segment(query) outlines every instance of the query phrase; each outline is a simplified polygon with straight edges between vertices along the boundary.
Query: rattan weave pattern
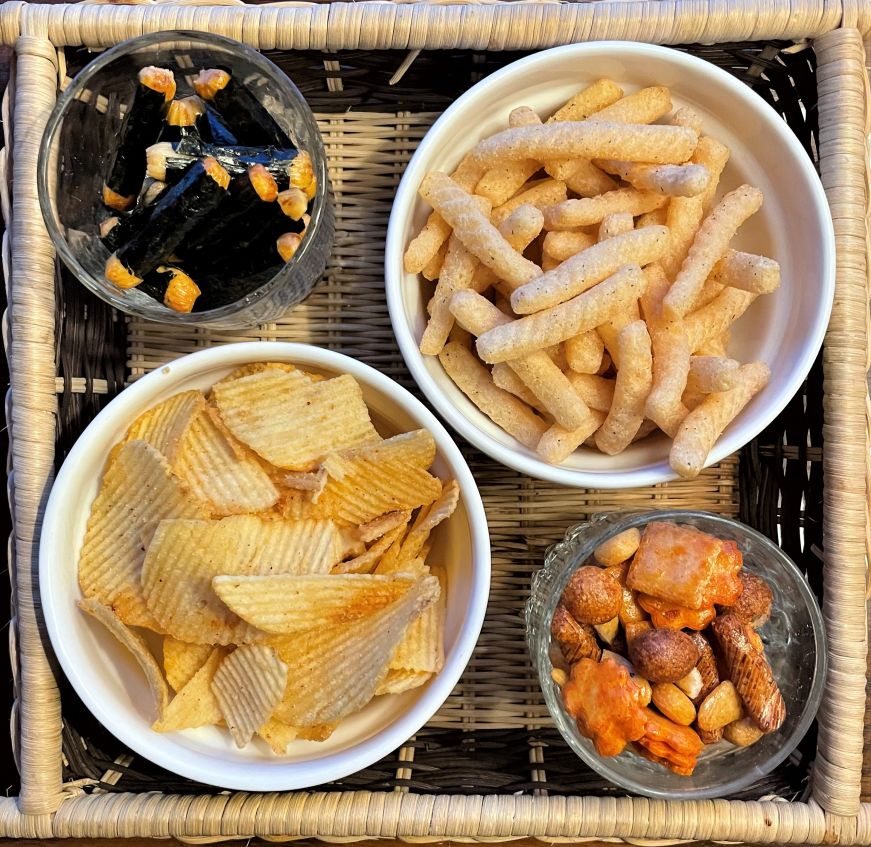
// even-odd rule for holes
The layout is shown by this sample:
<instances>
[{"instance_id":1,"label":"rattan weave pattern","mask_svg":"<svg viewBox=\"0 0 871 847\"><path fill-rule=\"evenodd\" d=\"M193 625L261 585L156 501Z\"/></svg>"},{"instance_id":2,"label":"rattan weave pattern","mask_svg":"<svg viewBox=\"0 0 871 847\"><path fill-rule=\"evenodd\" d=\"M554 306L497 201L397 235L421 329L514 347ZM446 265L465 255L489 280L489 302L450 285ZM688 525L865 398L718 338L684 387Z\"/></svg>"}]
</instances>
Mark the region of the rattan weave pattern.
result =
<instances>
[{"instance_id":1,"label":"rattan weave pattern","mask_svg":"<svg viewBox=\"0 0 871 847\"><path fill-rule=\"evenodd\" d=\"M676 2L439 6L373 4L254 9L175 6L33 8L19 2L0 6L0 36L9 44L19 33L14 135L16 155L5 162L14 173L11 327L12 382L17 408L13 410L13 454L22 484L14 493L19 544L39 525L39 490L44 488L52 460L42 449L55 391L111 390L120 375L116 364L105 369L109 379L90 371L91 383L70 363L70 380L57 386L51 362L54 277L34 261L44 234L26 185L32 184L35 141L53 97L54 44L108 44L146 30L185 26L221 32L264 48L400 49L426 47L498 50L533 48L582 39L620 37L667 43L814 37L819 67L820 147L824 181L836 215L840 289L860 315L865 309L865 217L867 206L863 135L866 117L864 57L857 32L832 30L841 22L842 2L801 0ZM482 784L472 796L427 793L428 763L449 763L455 730L429 730L415 742L416 768L403 767L399 777L414 782L411 793L360 792L182 797L155 793L76 796L82 788L70 782L64 803L57 775L56 699L33 615L28 548L17 551L18 593L23 602L19 643L21 708L19 737L23 782L18 815L15 800L0 801L0 832L27 835L175 835L216 839L249 835L342 837L357 836L501 838L525 835L564 838L615 836L820 843L824 841L867 842L871 835L871 804L860 807L858 818L828 814L816 803L681 804L575 795L588 787L565 780L571 797L520 788L521 794L495 794ZM825 579L843 607L829 606L829 620L862 633L839 660L838 692L857 678L856 657L865 657L862 591L855 593L856 577L865 574L858 559L867 524L854 509L845 515L844 505L864 499L854 471L864 465L864 331L842 334L843 306L833 321L826 375L828 441L837 447L828 464L825 534L829 542L837 532L836 557L827 561ZM808 427L810 442L792 441L794 426L771 430L742 460L741 486L744 494L756 490L753 479L764 481L759 499L743 499L771 532L778 522L777 486L809 472L808 490L819 493L819 416L809 401L796 425ZM828 762L815 781L814 794L831 811L855 814L860 765L855 756L859 713L830 712L832 732L822 750ZM818 527L814 494L797 517L782 512L791 529L782 540L794 547L797 522L804 520L812 533L799 559L817 571ZM101 400L93 391L79 399L63 398L70 410L80 402L82 424ZM501 734L500 745L513 745L512 732L530 733L523 728L474 731ZM562 771L558 751L549 750L552 776ZM849 2L853 24L865 20ZM151 359L141 358L130 367L146 367ZM380 104L375 111L389 115L392 107ZM809 381L813 393L821 380L818 374ZM381 763L376 781L393 763ZM531 767L533 783L541 770ZM389 362L386 347L377 352Z\"/></svg>"}]
</instances>

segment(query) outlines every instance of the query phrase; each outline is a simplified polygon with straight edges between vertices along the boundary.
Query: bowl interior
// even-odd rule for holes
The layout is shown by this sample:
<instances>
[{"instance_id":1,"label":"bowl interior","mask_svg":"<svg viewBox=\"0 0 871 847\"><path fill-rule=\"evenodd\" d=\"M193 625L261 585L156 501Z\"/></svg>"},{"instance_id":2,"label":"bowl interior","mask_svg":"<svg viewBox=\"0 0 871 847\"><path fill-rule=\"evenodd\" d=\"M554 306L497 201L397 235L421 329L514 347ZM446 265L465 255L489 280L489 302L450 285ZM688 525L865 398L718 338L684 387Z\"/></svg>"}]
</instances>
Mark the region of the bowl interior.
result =
<instances>
[{"instance_id":1,"label":"bowl interior","mask_svg":"<svg viewBox=\"0 0 871 847\"><path fill-rule=\"evenodd\" d=\"M570 530L565 540L549 551L546 564L537 578L527 612L528 638L548 708L561 734L580 757L606 778L633 792L668 799L701 799L733 794L761 779L791 753L809 728L819 706L824 688L826 663L825 636L820 611L807 582L789 558L772 542L740 523L716 515L699 512L671 511L628 516L616 514ZM598 544L628 527L642 527L653 520L667 520L690 525L724 539L736 540L744 556L744 569L763 578L773 590L772 618L758 630L787 708L787 719L779 731L766 735L750 748L740 748L723 741L705 748L692 777L679 776L627 749L618 757L600 757L590 740L580 735L575 722L564 709L560 689L552 680L550 623L556 605L571 574L589 558Z\"/></svg>"},{"instance_id":2,"label":"bowl interior","mask_svg":"<svg viewBox=\"0 0 871 847\"><path fill-rule=\"evenodd\" d=\"M162 32L131 39L105 52L83 69L61 95L48 122L42 144L39 175L40 202L49 232L64 262L87 287L119 309L153 320L216 325L244 325L275 316L307 296L322 271L334 237L324 149L313 115L299 91L281 70L255 51L227 38L189 32ZM124 114L133 102L139 69L149 65L166 67L174 71L178 99L195 93L191 82L201 68L219 66L228 68L236 79L243 80L297 145L311 154L320 189L311 208L312 221L298 253L284 266L276 255L274 276L259 274L260 283L233 303L191 314L176 313L138 289L121 290L104 281L104 267L110 253L99 237L100 222L114 214L102 204L101 189ZM225 283L245 290L244 282L227 277Z\"/></svg>"},{"instance_id":3,"label":"bowl interior","mask_svg":"<svg viewBox=\"0 0 871 847\"><path fill-rule=\"evenodd\" d=\"M586 83L605 77L613 78L628 93L649 85L665 85L671 88L675 108L688 104L703 118L704 131L729 146L731 153L717 196L746 182L764 191L764 207L738 232L733 247L775 258L782 267L782 286L776 293L759 298L734 326L729 353L742 361L764 360L772 368L772 380L726 431L709 458L711 463L726 457L752 438L786 405L802 382L822 343L834 291L834 253L832 225L821 186L810 159L786 124L759 96L729 74L702 60L667 48L612 42L561 47L533 55L486 78L456 102L425 137L405 173L391 215L386 258L386 274L392 321L406 362L429 399L459 432L494 458L529 474L569 484L600 488L644 485L675 478L668 464L669 440L664 436L646 438L613 457L582 447L557 468L545 464L481 413L447 377L437 358L421 356L416 346L426 324L426 306L432 286L402 270L403 250L425 221L430 210L416 195L421 180L430 170L452 171L463 154L481 138L504 128L511 108L527 104L546 117Z\"/></svg>"},{"instance_id":4,"label":"bowl interior","mask_svg":"<svg viewBox=\"0 0 871 847\"><path fill-rule=\"evenodd\" d=\"M168 365L130 387L104 410L80 438L58 477L49 502L40 553L41 595L52 641L65 672L88 707L105 726L130 747L160 765L192 779L233 788L267 790L306 787L362 769L401 744L435 712L459 678L474 644L483 618L489 580L489 550L483 510L469 471L447 434L419 404L386 377L367 381L368 368L332 353L297 344L253 343L229 345L193 355ZM241 751L235 747L228 733L213 726L159 735L150 729L153 702L144 678L132 656L101 626L78 610L77 563L90 508L108 451L138 413L178 391L207 388L239 364L255 361L288 361L327 375L350 371L359 381L376 427L384 437L424 426L435 436L439 450L432 470L443 479L453 476L460 483L462 496L455 515L436 529L430 562L443 563L447 574L445 637L446 669L425 686L403 694L377 697L362 711L346 719L326 742L293 741L284 757L276 757L258 737Z\"/></svg>"}]
</instances>

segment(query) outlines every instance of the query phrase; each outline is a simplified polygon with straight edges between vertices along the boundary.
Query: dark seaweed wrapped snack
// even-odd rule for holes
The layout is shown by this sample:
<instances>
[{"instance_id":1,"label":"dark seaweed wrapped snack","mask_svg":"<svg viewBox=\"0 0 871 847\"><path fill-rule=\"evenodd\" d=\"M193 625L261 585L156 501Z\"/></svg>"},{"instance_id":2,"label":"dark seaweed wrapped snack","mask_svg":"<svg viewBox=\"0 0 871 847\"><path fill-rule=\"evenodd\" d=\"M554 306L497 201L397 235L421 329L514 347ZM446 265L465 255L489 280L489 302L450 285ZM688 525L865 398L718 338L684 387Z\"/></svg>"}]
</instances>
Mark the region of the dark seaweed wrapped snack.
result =
<instances>
[{"instance_id":1,"label":"dark seaweed wrapped snack","mask_svg":"<svg viewBox=\"0 0 871 847\"><path fill-rule=\"evenodd\" d=\"M224 119L233 132L246 144L264 144L281 148L292 146L288 136L253 93L243 84L235 80L227 70L215 68L201 71L194 81L194 87L198 95L205 101L211 103Z\"/></svg>"},{"instance_id":2,"label":"dark seaweed wrapped snack","mask_svg":"<svg viewBox=\"0 0 871 847\"><path fill-rule=\"evenodd\" d=\"M219 145L230 146L238 145L238 140L236 136L226 124L223 118L212 106L204 102L205 110L205 121L200 129L203 139L208 142Z\"/></svg>"},{"instance_id":3,"label":"dark seaweed wrapped snack","mask_svg":"<svg viewBox=\"0 0 871 847\"><path fill-rule=\"evenodd\" d=\"M193 165L179 182L167 191L159 200L144 226L116 251L107 262L105 272L107 281L125 290L140 284L145 276L172 255L184 238L218 207L226 192L230 179L229 175L213 157L206 157Z\"/></svg>"},{"instance_id":4,"label":"dark seaweed wrapped snack","mask_svg":"<svg viewBox=\"0 0 871 847\"><path fill-rule=\"evenodd\" d=\"M103 221L100 226L100 238L109 251L114 251L120 246L131 239L136 232L144 226L154 209L156 201L169 188L165 183L150 180L148 185L140 195L133 209L127 213L120 213Z\"/></svg>"},{"instance_id":5,"label":"dark seaweed wrapped snack","mask_svg":"<svg viewBox=\"0 0 871 847\"><path fill-rule=\"evenodd\" d=\"M149 66L141 69L138 75L139 84L133 101L125 115L120 128L118 144L113 155L103 188L103 202L115 211L126 211L132 207L142 184L145 173L145 150L158 139L163 123L162 118L166 103L174 97L176 84L171 70Z\"/></svg>"},{"instance_id":6,"label":"dark seaweed wrapped snack","mask_svg":"<svg viewBox=\"0 0 871 847\"><path fill-rule=\"evenodd\" d=\"M191 277L185 271L178 267L169 265L162 265L148 273L138 288L177 312L184 313L190 313L201 293L200 289Z\"/></svg>"}]
</instances>

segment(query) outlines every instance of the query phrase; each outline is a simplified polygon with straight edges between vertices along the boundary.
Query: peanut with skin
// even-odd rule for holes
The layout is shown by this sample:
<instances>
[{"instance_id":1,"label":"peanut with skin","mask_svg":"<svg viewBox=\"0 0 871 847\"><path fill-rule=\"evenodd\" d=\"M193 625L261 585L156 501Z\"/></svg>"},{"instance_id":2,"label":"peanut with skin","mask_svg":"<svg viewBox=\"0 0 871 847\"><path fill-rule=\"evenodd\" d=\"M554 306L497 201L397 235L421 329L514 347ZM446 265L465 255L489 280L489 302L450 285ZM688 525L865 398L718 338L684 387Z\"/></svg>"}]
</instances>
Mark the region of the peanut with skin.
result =
<instances>
[{"instance_id":1,"label":"peanut with skin","mask_svg":"<svg viewBox=\"0 0 871 847\"><path fill-rule=\"evenodd\" d=\"M657 683L652 686L652 699L654 704L665 717L682 726L689 726L696 719L696 711L690 699L674 683Z\"/></svg>"},{"instance_id":2,"label":"peanut with skin","mask_svg":"<svg viewBox=\"0 0 871 847\"><path fill-rule=\"evenodd\" d=\"M704 730L716 730L742 718L743 710L740 698L734 685L731 681L727 680L720 683L705 699L698 708L698 723L700 728Z\"/></svg>"}]
</instances>

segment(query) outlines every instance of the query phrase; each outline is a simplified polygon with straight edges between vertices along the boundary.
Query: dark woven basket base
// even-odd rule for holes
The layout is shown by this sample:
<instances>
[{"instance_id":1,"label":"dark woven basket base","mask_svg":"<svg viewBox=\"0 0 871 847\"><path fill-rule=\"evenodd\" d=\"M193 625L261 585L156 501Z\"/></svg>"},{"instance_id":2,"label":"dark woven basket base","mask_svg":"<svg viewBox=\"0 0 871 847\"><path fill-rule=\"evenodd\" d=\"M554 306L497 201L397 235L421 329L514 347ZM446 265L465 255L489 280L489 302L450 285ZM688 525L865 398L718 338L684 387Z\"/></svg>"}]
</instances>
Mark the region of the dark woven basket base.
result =
<instances>
[{"instance_id":1,"label":"dark woven basket base","mask_svg":"<svg viewBox=\"0 0 871 847\"><path fill-rule=\"evenodd\" d=\"M424 730L414 739L414 763L399 763L398 750L370 768L322 789L408 790L429 793L532 793L607 795L622 793L585 766L553 730ZM806 384L778 419L741 453L740 518L777 541L807 575L819 597L822 587L821 554L822 542L822 371L817 361ZM333 54L305 51L267 54L294 79L315 112L376 111L440 111L479 79L525 54L513 52L423 51L397 86L387 83L406 55L399 52L347 52ZM61 396L57 455L59 464L88 422L125 385L125 324L116 314L64 272L58 298L58 374L107 381L108 393L95 393L89 381L83 393L66 392ZM778 43L744 43L680 48L719 65L752 86L788 123L816 162L817 117L815 61L812 49L789 53ZM107 791L158 791L181 793L218 791L172 775L126 749L91 716L63 680L64 775L67 780L90 778ZM788 761L735 799L757 799L770 794L794 800L805 795L817 740L814 727ZM81 50L66 53L71 76L91 58ZM327 79L341 78L342 91L328 91Z\"/></svg>"}]
</instances>

